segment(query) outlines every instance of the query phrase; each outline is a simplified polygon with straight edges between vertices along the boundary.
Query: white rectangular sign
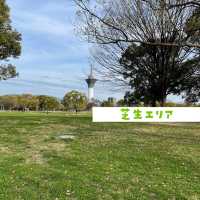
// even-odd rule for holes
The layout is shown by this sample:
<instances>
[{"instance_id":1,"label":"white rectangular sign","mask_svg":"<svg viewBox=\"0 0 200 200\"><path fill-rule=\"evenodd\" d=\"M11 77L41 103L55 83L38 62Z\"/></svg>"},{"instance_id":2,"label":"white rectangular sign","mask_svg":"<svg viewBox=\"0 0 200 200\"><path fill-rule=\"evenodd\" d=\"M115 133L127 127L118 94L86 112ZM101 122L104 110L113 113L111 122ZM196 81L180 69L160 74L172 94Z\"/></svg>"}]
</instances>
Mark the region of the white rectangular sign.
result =
<instances>
[{"instance_id":1,"label":"white rectangular sign","mask_svg":"<svg viewBox=\"0 0 200 200\"><path fill-rule=\"evenodd\" d=\"M200 122L200 107L94 107L93 110L93 122Z\"/></svg>"}]
</instances>

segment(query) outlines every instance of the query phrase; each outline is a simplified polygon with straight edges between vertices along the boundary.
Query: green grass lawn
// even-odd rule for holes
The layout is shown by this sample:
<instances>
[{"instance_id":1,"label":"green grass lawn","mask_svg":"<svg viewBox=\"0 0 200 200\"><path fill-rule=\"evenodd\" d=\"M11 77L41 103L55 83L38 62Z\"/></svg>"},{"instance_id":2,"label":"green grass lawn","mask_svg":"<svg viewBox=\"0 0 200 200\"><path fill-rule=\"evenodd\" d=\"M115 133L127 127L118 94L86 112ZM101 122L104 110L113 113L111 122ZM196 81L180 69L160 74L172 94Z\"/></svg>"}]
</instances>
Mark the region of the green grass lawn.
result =
<instances>
[{"instance_id":1,"label":"green grass lawn","mask_svg":"<svg viewBox=\"0 0 200 200\"><path fill-rule=\"evenodd\" d=\"M139 199L154 200L185 200L183 199L195 200L200 199L200 124L137 124L131 123L127 124L121 123L92 123L90 116L86 114L72 115L61 113L40 114L38 113L0 113L0 199L5 200L18 200L22 199L31 200L62 200L131 200ZM74 135L75 139L59 139L59 135Z\"/></svg>"}]
</instances>

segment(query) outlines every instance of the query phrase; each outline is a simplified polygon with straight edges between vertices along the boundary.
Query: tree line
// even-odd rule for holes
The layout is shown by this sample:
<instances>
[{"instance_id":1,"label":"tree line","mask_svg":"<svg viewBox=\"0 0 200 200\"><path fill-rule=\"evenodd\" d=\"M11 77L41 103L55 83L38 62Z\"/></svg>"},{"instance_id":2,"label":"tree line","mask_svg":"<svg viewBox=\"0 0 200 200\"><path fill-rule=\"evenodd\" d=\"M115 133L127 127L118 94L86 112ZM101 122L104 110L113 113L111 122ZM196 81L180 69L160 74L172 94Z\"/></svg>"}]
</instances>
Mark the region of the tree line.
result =
<instances>
[{"instance_id":1,"label":"tree line","mask_svg":"<svg viewBox=\"0 0 200 200\"><path fill-rule=\"evenodd\" d=\"M0 96L0 110L2 111L6 110L15 111L21 111L25 112L30 111L41 111L45 112L56 111L66 111L77 112L91 110L92 107L95 106L111 107L117 105L115 99L113 98L108 98L108 100L101 101L97 100L93 100L93 102L88 102L88 100L85 94L78 91L73 90L65 94L65 96L61 99L52 96L44 95L34 95L30 94L14 95L8 95Z\"/></svg>"},{"instance_id":2,"label":"tree line","mask_svg":"<svg viewBox=\"0 0 200 200\"><path fill-rule=\"evenodd\" d=\"M65 96L61 99L52 96L44 95L34 95L30 94L14 95L8 95L0 96L0 110L2 111L6 110L15 111L41 111L45 112L54 111L69 111L76 112L90 110L94 106L114 106L114 103L113 98L109 98L108 101L102 101L94 100L93 103L88 102L88 100L85 94L81 92L73 90L65 94Z\"/></svg>"},{"instance_id":3,"label":"tree line","mask_svg":"<svg viewBox=\"0 0 200 200\"><path fill-rule=\"evenodd\" d=\"M34 95L30 94L14 95L8 95L0 96L0 110L21 111L43 111L47 112L52 111L73 111L77 112L81 111L86 110L88 106L88 102L87 97L83 93L76 91L71 91L67 93L66 94L63 99L60 99L52 96L44 95Z\"/></svg>"},{"instance_id":4,"label":"tree line","mask_svg":"<svg viewBox=\"0 0 200 200\"><path fill-rule=\"evenodd\" d=\"M42 95L23 94L21 95L8 95L0 96L0 110L3 111L8 111L6 110L13 111L21 111L25 112L30 111L36 111L47 112L47 113L51 111L68 111L72 112L89 111L94 106L104 107L108 107L121 106L121 107L128 106L144 106L143 102L133 104L134 100L131 98L133 97L128 95L130 94L126 94L124 98L117 101L115 98L110 97L106 100L101 101L97 100L93 100L93 102L88 102L87 98L85 94L78 91L74 91L67 92L63 99L60 99L52 96ZM181 104L171 102L167 102L166 101L165 106L195 106L187 103ZM156 106L160 106L159 102L157 102ZM198 103L196 106L199 106Z\"/></svg>"},{"instance_id":5,"label":"tree line","mask_svg":"<svg viewBox=\"0 0 200 200\"><path fill-rule=\"evenodd\" d=\"M61 110L62 108L62 106L60 100L54 97L43 95L36 96L29 94L24 94L22 95L10 95L0 96L0 106L1 110L26 111L52 111Z\"/></svg>"}]
</instances>

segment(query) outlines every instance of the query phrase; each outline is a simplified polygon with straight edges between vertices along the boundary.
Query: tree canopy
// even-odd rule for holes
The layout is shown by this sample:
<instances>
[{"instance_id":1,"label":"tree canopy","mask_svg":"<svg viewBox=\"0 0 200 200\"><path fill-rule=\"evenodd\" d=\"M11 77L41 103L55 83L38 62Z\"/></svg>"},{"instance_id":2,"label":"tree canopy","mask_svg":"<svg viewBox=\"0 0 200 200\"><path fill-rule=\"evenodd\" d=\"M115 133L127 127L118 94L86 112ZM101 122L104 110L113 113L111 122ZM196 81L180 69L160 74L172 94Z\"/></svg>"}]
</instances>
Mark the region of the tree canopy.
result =
<instances>
[{"instance_id":1,"label":"tree canopy","mask_svg":"<svg viewBox=\"0 0 200 200\"><path fill-rule=\"evenodd\" d=\"M26 110L35 111L53 111L60 110L62 109L61 102L55 97L45 95L41 95L37 96L30 94L25 94L21 95L10 95L0 96L0 108L2 109L9 110L28 111Z\"/></svg>"},{"instance_id":2,"label":"tree canopy","mask_svg":"<svg viewBox=\"0 0 200 200\"><path fill-rule=\"evenodd\" d=\"M81 111L86 109L88 101L87 102L87 97L82 93L74 90L69 92L64 96L63 101L63 103L66 109L66 110L71 111L77 111L75 112Z\"/></svg>"},{"instance_id":3,"label":"tree canopy","mask_svg":"<svg viewBox=\"0 0 200 200\"><path fill-rule=\"evenodd\" d=\"M199 65L200 59L199 52L200 48L199 21L199 6L192 1L186 0L126 0L121 0L111 1L109 0L99 1L75 0L79 8L78 16L81 16L81 32L85 39L94 44L93 57L99 65L98 71L108 80L124 85L130 86L138 99L142 99L145 103L154 105L157 100L163 106L168 95L172 94L181 95L185 98L198 100L200 96L200 70Z\"/></svg>"},{"instance_id":4,"label":"tree canopy","mask_svg":"<svg viewBox=\"0 0 200 200\"><path fill-rule=\"evenodd\" d=\"M21 34L14 30L13 29L11 25L10 15L10 11L9 8L6 3L5 0L0 0L0 80L5 80L9 78L12 78L18 75L16 71L15 66L11 64L6 64L9 60L9 58L17 58L21 53Z\"/></svg>"}]
</instances>

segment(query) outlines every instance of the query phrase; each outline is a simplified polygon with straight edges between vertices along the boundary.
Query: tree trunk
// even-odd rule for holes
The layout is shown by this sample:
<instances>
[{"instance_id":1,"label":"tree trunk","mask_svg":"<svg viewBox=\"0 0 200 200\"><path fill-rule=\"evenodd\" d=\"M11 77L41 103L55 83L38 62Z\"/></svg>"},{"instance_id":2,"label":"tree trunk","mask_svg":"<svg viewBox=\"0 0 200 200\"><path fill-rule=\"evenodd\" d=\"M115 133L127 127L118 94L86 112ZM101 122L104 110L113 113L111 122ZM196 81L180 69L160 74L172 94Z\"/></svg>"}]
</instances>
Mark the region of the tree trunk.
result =
<instances>
[{"instance_id":1,"label":"tree trunk","mask_svg":"<svg viewBox=\"0 0 200 200\"><path fill-rule=\"evenodd\" d=\"M156 100L152 100L151 105L152 107L156 107Z\"/></svg>"},{"instance_id":2,"label":"tree trunk","mask_svg":"<svg viewBox=\"0 0 200 200\"><path fill-rule=\"evenodd\" d=\"M162 97L160 104L162 108L163 106L164 108L166 101L166 96Z\"/></svg>"}]
</instances>

